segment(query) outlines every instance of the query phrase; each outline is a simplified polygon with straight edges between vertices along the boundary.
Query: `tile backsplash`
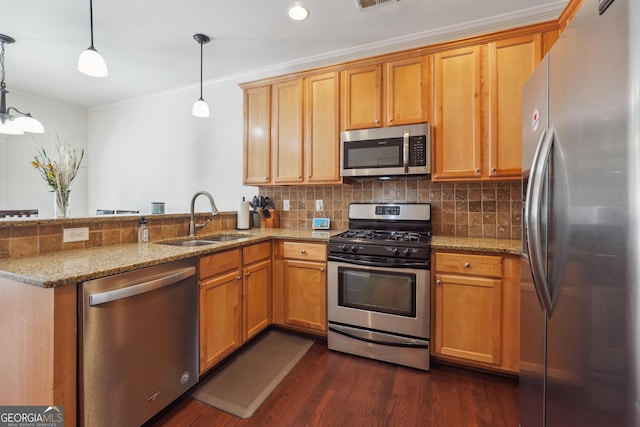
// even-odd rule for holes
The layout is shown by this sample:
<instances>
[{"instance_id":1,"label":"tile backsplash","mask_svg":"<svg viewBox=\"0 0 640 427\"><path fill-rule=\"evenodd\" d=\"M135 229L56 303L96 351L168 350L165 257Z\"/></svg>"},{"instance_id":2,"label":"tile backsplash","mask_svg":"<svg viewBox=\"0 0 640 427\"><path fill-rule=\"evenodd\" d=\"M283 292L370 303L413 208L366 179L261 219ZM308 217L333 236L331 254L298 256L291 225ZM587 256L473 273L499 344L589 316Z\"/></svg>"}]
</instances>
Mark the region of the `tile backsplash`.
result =
<instances>
[{"instance_id":1,"label":"tile backsplash","mask_svg":"<svg viewBox=\"0 0 640 427\"><path fill-rule=\"evenodd\" d=\"M311 228L312 217L327 217L331 219L331 229L341 230L348 228L348 205L353 202L411 202L432 203L432 227L434 234L439 234L474 237L487 237L520 239L522 215L521 206L521 182L517 181L470 183L441 183L423 179L400 179L385 181L364 181L351 184L320 186L277 186L260 188L260 195L269 197L274 200L280 217L280 226L284 228ZM315 202L318 198L323 200L324 210L320 212L315 212ZM283 202L286 199L290 200L290 211L283 211Z\"/></svg>"}]
</instances>

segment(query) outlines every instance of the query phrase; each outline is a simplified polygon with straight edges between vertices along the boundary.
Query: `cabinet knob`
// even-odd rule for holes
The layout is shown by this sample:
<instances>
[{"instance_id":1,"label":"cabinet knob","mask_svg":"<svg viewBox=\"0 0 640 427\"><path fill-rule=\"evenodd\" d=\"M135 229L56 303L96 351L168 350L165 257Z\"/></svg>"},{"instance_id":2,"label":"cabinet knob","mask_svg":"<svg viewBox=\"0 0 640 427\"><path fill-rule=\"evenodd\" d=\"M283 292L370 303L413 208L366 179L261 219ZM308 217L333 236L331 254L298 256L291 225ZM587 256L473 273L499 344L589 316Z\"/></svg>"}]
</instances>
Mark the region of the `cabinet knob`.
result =
<instances>
[{"instance_id":1,"label":"cabinet knob","mask_svg":"<svg viewBox=\"0 0 640 427\"><path fill-rule=\"evenodd\" d=\"M301 179L301 176L299 175L295 178L300 179Z\"/></svg>"},{"instance_id":2,"label":"cabinet knob","mask_svg":"<svg viewBox=\"0 0 640 427\"><path fill-rule=\"evenodd\" d=\"M376 125L380 123L379 120L375 120L375 123Z\"/></svg>"},{"instance_id":3,"label":"cabinet knob","mask_svg":"<svg viewBox=\"0 0 640 427\"><path fill-rule=\"evenodd\" d=\"M436 279L436 284L439 285L442 283L440 279L438 279L437 281Z\"/></svg>"},{"instance_id":4,"label":"cabinet knob","mask_svg":"<svg viewBox=\"0 0 640 427\"><path fill-rule=\"evenodd\" d=\"M236 280L241 280L242 279L241 275L238 275L236 278Z\"/></svg>"},{"instance_id":5,"label":"cabinet knob","mask_svg":"<svg viewBox=\"0 0 640 427\"><path fill-rule=\"evenodd\" d=\"M313 176L309 175L308 174L307 178L311 178Z\"/></svg>"},{"instance_id":6,"label":"cabinet knob","mask_svg":"<svg viewBox=\"0 0 640 427\"><path fill-rule=\"evenodd\" d=\"M389 118L388 121L388 123L392 123L393 119L391 118Z\"/></svg>"},{"instance_id":7,"label":"cabinet knob","mask_svg":"<svg viewBox=\"0 0 640 427\"><path fill-rule=\"evenodd\" d=\"M478 168L474 170L476 171L475 172L476 174L480 173L480 169Z\"/></svg>"},{"instance_id":8,"label":"cabinet knob","mask_svg":"<svg viewBox=\"0 0 640 427\"><path fill-rule=\"evenodd\" d=\"M470 269L470 264L471 263L467 262L464 264L464 267L468 269L469 267Z\"/></svg>"},{"instance_id":9,"label":"cabinet knob","mask_svg":"<svg viewBox=\"0 0 640 427\"><path fill-rule=\"evenodd\" d=\"M307 252L303 249L299 252L301 252L301 254L305 254Z\"/></svg>"},{"instance_id":10,"label":"cabinet knob","mask_svg":"<svg viewBox=\"0 0 640 427\"><path fill-rule=\"evenodd\" d=\"M496 167L492 167L491 170L491 172L496 172L497 171Z\"/></svg>"},{"instance_id":11,"label":"cabinet knob","mask_svg":"<svg viewBox=\"0 0 640 427\"><path fill-rule=\"evenodd\" d=\"M320 269L320 272L324 272L325 270L322 266Z\"/></svg>"},{"instance_id":12,"label":"cabinet knob","mask_svg":"<svg viewBox=\"0 0 640 427\"><path fill-rule=\"evenodd\" d=\"M268 175L267 177L264 178L264 181L268 181L269 179Z\"/></svg>"},{"instance_id":13,"label":"cabinet knob","mask_svg":"<svg viewBox=\"0 0 640 427\"><path fill-rule=\"evenodd\" d=\"M247 277L251 275L251 272L247 272L246 271L245 276L247 276Z\"/></svg>"}]
</instances>

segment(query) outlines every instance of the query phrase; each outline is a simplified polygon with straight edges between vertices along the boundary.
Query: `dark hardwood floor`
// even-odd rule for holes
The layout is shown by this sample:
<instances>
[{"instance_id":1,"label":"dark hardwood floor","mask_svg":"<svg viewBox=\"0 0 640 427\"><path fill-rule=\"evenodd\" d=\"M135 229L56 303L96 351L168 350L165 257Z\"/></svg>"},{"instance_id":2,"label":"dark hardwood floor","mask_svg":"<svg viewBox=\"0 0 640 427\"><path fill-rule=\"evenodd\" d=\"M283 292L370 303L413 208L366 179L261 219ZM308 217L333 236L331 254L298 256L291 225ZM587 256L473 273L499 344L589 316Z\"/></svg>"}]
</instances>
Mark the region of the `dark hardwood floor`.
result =
<instances>
[{"instance_id":1,"label":"dark hardwood floor","mask_svg":"<svg viewBox=\"0 0 640 427\"><path fill-rule=\"evenodd\" d=\"M517 380L433 363L430 371L426 372L335 352L328 350L325 341L318 340L303 358L250 419L242 419L211 407L186 396L180 399L148 423L145 427L169 426L173 427L250 426L314 426L349 427L372 426L513 427L518 426L517 401L518 389Z\"/></svg>"}]
</instances>

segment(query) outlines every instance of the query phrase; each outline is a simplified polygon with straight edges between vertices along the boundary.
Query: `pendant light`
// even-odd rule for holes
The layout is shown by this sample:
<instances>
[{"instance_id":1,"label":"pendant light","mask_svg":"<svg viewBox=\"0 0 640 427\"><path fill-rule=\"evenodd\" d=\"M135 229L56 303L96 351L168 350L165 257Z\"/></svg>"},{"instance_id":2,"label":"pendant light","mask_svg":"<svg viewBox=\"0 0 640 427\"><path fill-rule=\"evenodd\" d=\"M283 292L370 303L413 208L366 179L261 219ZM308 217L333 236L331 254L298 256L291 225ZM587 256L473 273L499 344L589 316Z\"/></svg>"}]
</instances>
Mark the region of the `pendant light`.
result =
<instances>
[{"instance_id":1,"label":"pendant light","mask_svg":"<svg viewBox=\"0 0 640 427\"><path fill-rule=\"evenodd\" d=\"M192 37L200 44L200 98L195 102L193 107L192 114L197 117L205 118L210 116L209 108L203 98L202 92L203 82L203 45L210 42L210 38L203 34L196 34Z\"/></svg>"},{"instance_id":2,"label":"pendant light","mask_svg":"<svg viewBox=\"0 0 640 427\"><path fill-rule=\"evenodd\" d=\"M78 62L78 71L89 76L96 77L106 77L108 74L107 66L103 58L94 47L93 30L93 23L92 0L90 0L90 19L91 41L91 45L84 51L80 55Z\"/></svg>"},{"instance_id":3,"label":"pendant light","mask_svg":"<svg viewBox=\"0 0 640 427\"><path fill-rule=\"evenodd\" d=\"M16 40L4 34L0 34L0 70L1 74L0 79L0 134L4 134L21 135L25 132L34 133L44 133L44 127L39 121L32 117L30 113L24 113L13 107L6 107L6 94L10 92L6 89L5 76L5 44L12 44ZM11 114L11 109L20 116L16 117Z\"/></svg>"}]
</instances>

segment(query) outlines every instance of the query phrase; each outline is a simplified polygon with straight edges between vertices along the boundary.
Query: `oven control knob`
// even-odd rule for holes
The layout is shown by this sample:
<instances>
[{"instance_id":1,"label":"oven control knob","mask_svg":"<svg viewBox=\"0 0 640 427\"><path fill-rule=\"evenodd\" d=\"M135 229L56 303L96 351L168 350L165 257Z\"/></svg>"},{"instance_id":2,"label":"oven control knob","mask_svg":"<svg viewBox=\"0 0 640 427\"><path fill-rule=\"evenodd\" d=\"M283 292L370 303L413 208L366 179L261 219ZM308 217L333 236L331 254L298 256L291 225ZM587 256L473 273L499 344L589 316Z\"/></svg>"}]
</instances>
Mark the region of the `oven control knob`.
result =
<instances>
[{"instance_id":1,"label":"oven control knob","mask_svg":"<svg viewBox=\"0 0 640 427\"><path fill-rule=\"evenodd\" d=\"M403 255L406 256L410 256L411 252L412 251L408 248L405 248L402 252Z\"/></svg>"},{"instance_id":2,"label":"oven control knob","mask_svg":"<svg viewBox=\"0 0 640 427\"><path fill-rule=\"evenodd\" d=\"M341 247L343 252L348 252L349 249L347 245L342 245L342 247Z\"/></svg>"},{"instance_id":3,"label":"oven control knob","mask_svg":"<svg viewBox=\"0 0 640 427\"><path fill-rule=\"evenodd\" d=\"M392 249L391 247L391 251L394 255L398 255L399 251L397 247L393 247Z\"/></svg>"},{"instance_id":4,"label":"oven control knob","mask_svg":"<svg viewBox=\"0 0 640 427\"><path fill-rule=\"evenodd\" d=\"M353 245L351 249L353 253L354 251L354 253L357 252L358 252L358 247L355 245Z\"/></svg>"}]
</instances>

